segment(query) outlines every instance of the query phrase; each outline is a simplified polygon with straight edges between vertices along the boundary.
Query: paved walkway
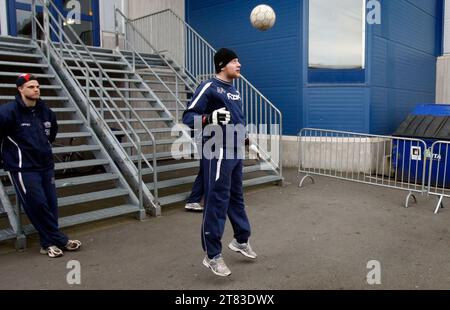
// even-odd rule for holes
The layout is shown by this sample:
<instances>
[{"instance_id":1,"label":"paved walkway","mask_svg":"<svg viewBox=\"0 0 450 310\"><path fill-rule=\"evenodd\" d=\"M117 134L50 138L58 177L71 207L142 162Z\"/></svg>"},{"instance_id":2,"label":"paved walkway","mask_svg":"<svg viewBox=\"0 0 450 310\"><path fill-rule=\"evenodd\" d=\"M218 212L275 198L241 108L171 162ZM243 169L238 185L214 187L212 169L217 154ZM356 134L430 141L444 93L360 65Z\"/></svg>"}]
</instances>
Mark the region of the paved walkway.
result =
<instances>
[{"instance_id":1,"label":"paved walkway","mask_svg":"<svg viewBox=\"0 0 450 310\"><path fill-rule=\"evenodd\" d=\"M19 253L14 251L10 243L0 243L0 289L256 289L450 289L450 208L445 209L438 215L433 214L436 197L418 197L419 203L408 209L402 208L406 193L394 190L324 178L316 178L316 182L300 190L296 185L296 170L286 170L286 181L292 183L285 187L265 186L247 190L245 197L253 232L251 244L259 256L256 261L249 261L224 247L224 258L233 273L230 277L220 278L214 275L201 264L203 256L200 244L201 214L186 213L180 205L163 211L163 216L140 222L126 218L93 225L85 225L66 231L73 237L81 239L85 245L81 252L67 253L63 258L51 259L39 254L35 236L30 242L28 250ZM81 285L68 285L66 281L67 270L66 265L69 260L78 260L81 265ZM367 262L377 260L381 265L381 285L367 285ZM233 236L228 222L223 241L225 246Z\"/></svg>"}]
</instances>

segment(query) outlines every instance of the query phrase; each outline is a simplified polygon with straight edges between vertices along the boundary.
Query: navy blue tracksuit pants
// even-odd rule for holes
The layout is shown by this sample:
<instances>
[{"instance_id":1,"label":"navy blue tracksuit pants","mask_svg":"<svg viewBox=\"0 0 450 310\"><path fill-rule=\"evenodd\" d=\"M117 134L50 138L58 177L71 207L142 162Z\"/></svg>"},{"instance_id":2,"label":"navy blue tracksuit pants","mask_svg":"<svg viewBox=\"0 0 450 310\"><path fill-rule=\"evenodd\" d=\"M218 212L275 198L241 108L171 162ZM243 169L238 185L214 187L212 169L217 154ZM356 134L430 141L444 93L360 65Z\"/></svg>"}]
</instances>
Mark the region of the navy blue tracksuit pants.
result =
<instances>
[{"instance_id":1,"label":"navy blue tracksuit pants","mask_svg":"<svg viewBox=\"0 0 450 310\"><path fill-rule=\"evenodd\" d=\"M16 192L25 211L29 219L39 234L41 246L45 248L51 246L63 247L68 243L68 238L58 229L58 212L57 197L55 185L54 170L50 169L37 172L10 172Z\"/></svg>"},{"instance_id":2,"label":"navy blue tracksuit pants","mask_svg":"<svg viewBox=\"0 0 450 310\"><path fill-rule=\"evenodd\" d=\"M204 194L203 178L203 169L202 164L200 164L200 168L197 176L195 180L192 188L191 193L187 199L187 203L200 203L202 198Z\"/></svg>"},{"instance_id":3,"label":"navy blue tracksuit pants","mask_svg":"<svg viewBox=\"0 0 450 310\"><path fill-rule=\"evenodd\" d=\"M246 243L250 235L250 226L245 209L243 197L243 159L223 159L223 155L218 158L208 159L203 156L201 162L203 170L205 199L202 228L202 246L208 257L213 258L222 252L222 247L221 240L224 230L227 214L232 225L234 233L234 238L240 243Z\"/></svg>"}]
</instances>

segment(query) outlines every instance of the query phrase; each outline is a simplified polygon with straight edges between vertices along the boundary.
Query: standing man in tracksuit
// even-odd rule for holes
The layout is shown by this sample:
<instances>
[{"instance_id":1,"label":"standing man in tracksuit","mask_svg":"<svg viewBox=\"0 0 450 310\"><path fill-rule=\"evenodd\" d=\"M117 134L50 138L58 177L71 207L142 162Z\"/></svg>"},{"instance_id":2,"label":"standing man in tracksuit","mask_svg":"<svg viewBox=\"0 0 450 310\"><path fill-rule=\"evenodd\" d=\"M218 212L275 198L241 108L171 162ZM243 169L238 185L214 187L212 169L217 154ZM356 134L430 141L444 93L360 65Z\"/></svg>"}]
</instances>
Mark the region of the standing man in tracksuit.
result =
<instances>
[{"instance_id":1,"label":"standing man in tracksuit","mask_svg":"<svg viewBox=\"0 0 450 310\"><path fill-rule=\"evenodd\" d=\"M202 246L206 254L203 263L206 267L210 268L215 275L226 276L232 274L221 256L222 248L221 240L227 215L231 222L234 232L234 238L228 246L231 250L238 252L254 260L257 256L250 246L248 240L250 236L250 226L245 209L243 197L243 160L240 154L245 142L233 133L227 137L230 125L245 127L245 123L241 98L239 93L232 84L233 79L240 77L240 66L236 53L223 47L214 56L214 62L217 76L202 83L197 89L187 109L183 115L183 122L193 129L195 124L201 122L203 129L203 139L205 143L203 150L201 161L205 198L202 229ZM213 138L215 143L210 143Z\"/></svg>"},{"instance_id":2,"label":"standing man in tracksuit","mask_svg":"<svg viewBox=\"0 0 450 310\"><path fill-rule=\"evenodd\" d=\"M54 171L54 164L51 144L55 139L58 128L55 113L48 108L40 98L40 90L38 80L31 74L21 74L15 82L19 93L13 101L0 106L0 131L1 153L5 170L9 172L19 200L31 222L39 234L41 246L40 252L51 257L59 257L63 255L63 250L74 251L80 248L81 242L77 240L70 240L58 229L58 210Z\"/></svg>"}]
</instances>

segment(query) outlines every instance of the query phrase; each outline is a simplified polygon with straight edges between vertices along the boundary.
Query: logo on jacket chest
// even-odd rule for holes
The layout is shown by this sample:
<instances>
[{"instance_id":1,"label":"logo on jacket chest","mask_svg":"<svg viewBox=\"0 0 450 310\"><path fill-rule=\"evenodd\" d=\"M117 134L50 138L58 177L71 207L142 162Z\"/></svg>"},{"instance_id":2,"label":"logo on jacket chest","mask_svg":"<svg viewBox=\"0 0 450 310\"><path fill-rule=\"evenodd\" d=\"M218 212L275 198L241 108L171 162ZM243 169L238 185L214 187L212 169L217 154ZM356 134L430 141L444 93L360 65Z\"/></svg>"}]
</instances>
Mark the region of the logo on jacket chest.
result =
<instances>
[{"instance_id":1,"label":"logo on jacket chest","mask_svg":"<svg viewBox=\"0 0 450 310\"><path fill-rule=\"evenodd\" d=\"M47 122L49 121L43 123L45 128L45 133L48 137L50 134L51 122Z\"/></svg>"},{"instance_id":2,"label":"logo on jacket chest","mask_svg":"<svg viewBox=\"0 0 450 310\"><path fill-rule=\"evenodd\" d=\"M241 99L240 95L239 93L235 94L227 93L227 98L230 100L236 101Z\"/></svg>"}]
</instances>

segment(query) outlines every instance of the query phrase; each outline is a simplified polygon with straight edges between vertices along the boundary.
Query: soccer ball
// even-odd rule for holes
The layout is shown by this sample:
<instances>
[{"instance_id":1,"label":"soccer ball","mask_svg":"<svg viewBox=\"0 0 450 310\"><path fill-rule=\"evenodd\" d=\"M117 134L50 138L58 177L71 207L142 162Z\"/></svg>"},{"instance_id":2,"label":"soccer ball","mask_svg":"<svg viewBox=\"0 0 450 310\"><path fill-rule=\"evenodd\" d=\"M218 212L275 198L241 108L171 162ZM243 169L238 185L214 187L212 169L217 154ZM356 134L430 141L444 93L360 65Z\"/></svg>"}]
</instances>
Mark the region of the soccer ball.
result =
<instances>
[{"instance_id":1,"label":"soccer ball","mask_svg":"<svg viewBox=\"0 0 450 310\"><path fill-rule=\"evenodd\" d=\"M276 18L275 12L274 11L271 7L267 5L262 4L257 6L251 11L250 18L251 23L255 28L260 30L265 31L269 29L274 25Z\"/></svg>"}]
</instances>

